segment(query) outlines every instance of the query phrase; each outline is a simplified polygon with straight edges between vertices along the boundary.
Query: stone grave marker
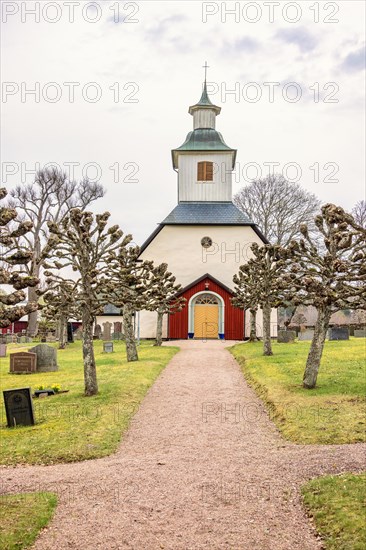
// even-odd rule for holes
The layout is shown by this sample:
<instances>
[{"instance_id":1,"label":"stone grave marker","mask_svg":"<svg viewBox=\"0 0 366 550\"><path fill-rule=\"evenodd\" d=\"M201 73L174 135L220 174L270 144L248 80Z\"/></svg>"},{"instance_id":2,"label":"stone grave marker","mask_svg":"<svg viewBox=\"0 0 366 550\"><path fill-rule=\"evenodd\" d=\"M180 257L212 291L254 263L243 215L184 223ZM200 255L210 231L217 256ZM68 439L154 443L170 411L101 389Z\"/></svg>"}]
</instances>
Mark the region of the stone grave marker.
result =
<instances>
[{"instance_id":1,"label":"stone grave marker","mask_svg":"<svg viewBox=\"0 0 366 550\"><path fill-rule=\"evenodd\" d=\"M123 333L121 332L115 332L113 333L112 334L112 340L122 340L123 338Z\"/></svg>"},{"instance_id":2,"label":"stone grave marker","mask_svg":"<svg viewBox=\"0 0 366 550\"><path fill-rule=\"evenodd\" d=\"M114 347L113 342L104 342L103 345L103 352L106 353L110 353L114 352Z\"/></svg>"},{"instance_id":3,"label":"stone grave marker","mask_svg":"<svg viewBox=\"0 0 366 550\"><path fill-rule=\"evenodd\" d=\"M71 323L67 323L67 342L70 343L74 343L74 338L72 325Z\"/></svg>"},{"instance_id":4,"label":"stone grave marker","mask_svg":"<svg viewBox=\"0 0 366 550\"><path fill-rule=\"evenodd\" d=\"M355 329L354 332L354 336L357 338L365 338L366 336L366 329Z\"/></svg>"},{"instance_id":5,"label":"stone grave marker","mask_svg":"<svg viewBox=\"0 0 366 550\"><path fill-rule=\"evenodd\" d=\"M334 327L329 329L329 335L328 337L330 341L339 340L349 340L349 327Z\"/></svg>"},{"instance_id":6,"label":"stone grave marker","mask_svg":"<svg viewBox=\"0 0 366 550\"><path fill-rule=\"evenodd\" d=\"M280 343L289 343L294 342L296 336L296 332L295 331L285 330L280 330L278 331L277 342Z\"/></svg>"},{"instance_id":7,"label":"stone grave marker","mask_svg":"<svg viewBox=\"0 0 366 550\"><path fill-rule=\"evenodd\" d=\"M37 361L36 372L53 372L58 371L57 358L57 350L54 348L45 344L40 344L28 350L30 352L37 355Z\"/></svg>"},{"instance_id":8,"label":"stone grave marker","mask_svg":"<svg viewBox=\"0 0 366 550\"><path fill-rule=\"evenodd\" d=\"M21 388L19 389L4 390L3 393L8 427L15 427L19 425L34 425L35 423L33 405L31 393L31 388Z\"/></svg>"},{"instance_id":9,"label":"stone grave marker","mask_svg":"<svg viewBox=\"0 0 366 550\"><path fill-rule=\"evenodd\" d=\"M95 324L94 333L94 337L95 339L99 339L101 336L102 331L101 326L97 324L96 326Z\"/></svg>"},{"instance_id":10,"label":"stone grave marker","mask_svg":"<svg viewBox=\"0 0 366 550\"><path fill-rule=\"evenodd\" d=\"M21 374L28 374L35 373L37 368L37 356L35 353L23 352L16 353L10 354L10 373Z\"/></svg>"},{"instance_id":11,"label":"stone grave marker","mask_svg":"<svg viewBox=\"0 0 366 550\"><path fill-rule=\"evenodd\" d=\"M298 337L299 341L310 341L313 339L314 333L314 329L308 329L304 331L303 331L298 334Z\"/></svg>"},{"instance_id":12,"label":"stone grave marker","mask_svg":"<svg viewBox=\"0 0 366 550\"><path fill-rule=\"evenodd\" d=\"M0 346L0 358L5 358L7 355L7 348L6 344L1 343Z\"/></svg>"},{"instance_id":13,"label":"stone grave marker","mask_svg":"<svg viewBox=\"0 0 366 550\"><path fill-rule=\"evenodd\" d=\"M108 322L104 323L103 324L103 334L102 336L103 340L110 340L111 338L111 331L112 323Z\"/></svg>"}]
</instances>

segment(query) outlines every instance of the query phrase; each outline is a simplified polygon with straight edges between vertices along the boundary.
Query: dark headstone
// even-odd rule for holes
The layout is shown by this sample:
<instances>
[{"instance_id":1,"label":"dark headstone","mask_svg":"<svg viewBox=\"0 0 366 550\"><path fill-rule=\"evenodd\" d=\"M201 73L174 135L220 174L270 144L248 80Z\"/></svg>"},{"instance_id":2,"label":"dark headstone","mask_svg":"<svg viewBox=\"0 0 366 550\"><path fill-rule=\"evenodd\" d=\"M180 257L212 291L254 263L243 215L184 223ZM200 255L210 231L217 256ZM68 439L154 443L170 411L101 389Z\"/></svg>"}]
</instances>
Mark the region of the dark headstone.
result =
<instances>
[{"instance_id":1,"label":"dark headstone","mask_svg":"<svg viewBox=\"0 0 366 550\"><path fill-rule=\"evenodd\" d=\"M42 398L51 395L55 395L55 391L51 389L46 389L42 390L36 390L34 393L35 397L40 397Z\"/></svg>"},{"instance_id":2,"label":"dark headstone","mask_svg":"<svg viewBox=\"0 0 366 550\"><path fill-rule=\"evenodd\" d=\"M67 325L67 342L70 343L74 343L74 341L72 325L73 324L69 323Z\"/></svg>"},{"instance_id":3,"label":"dark headstone","mask_svg":"<svg viewBox=\"0 0 366 550\"><path fill-rule=\"evenodd\" d=\"M24 374L35 373L37 366L37 356L35 353L23 352L17 352L19 353L14 353L10 355L10 373Z\"/></svg>"},{"instance_id":4,"label":"dark headstone","mask_svg":"<svg viewBox=\"0 0 366 550\"><path fill-rule=\"evenodd\" d=\"M37 355L37 372L51 372L58 371L57 358L57 350L54 348L45 344L40 344L32 348L28 351Z\"/></svg>"},{"instance_id":5,"label":"dark headstone","mask_svg":"<svg viewBox=\"0 0 366 550\"><path fill-rule=\"evenodd\" d=\"M310 341L313 339L314 333L314 329L306 329L308 330L301 331L299 332L298 337L299 341Z\"/></svg>"},{"instance_id":6,"label":"dark headstone","mask_svg":"<svg viewBox=\"0 0 366 550\"><path fill-rule=\"evenodd\" d=\"M2 358L6 357L7 349L7 348L6 344L0 343L0 358Z\"/></svg>"},{"instance_id":7,"label":"dark headstone","mask_svg":"<svg viewBox=\"0 0 366 550\"><path fill-rule=\"evenodd\" d=\"M113 342L104 342L103 345L103 352L106 353L112 353L114 351L113 347Z\"/></svg>"},{"instance_id":8,"label":"dark headstone","mask_svg":"<svg viewBox=\"0 0 366 550\"><path fill-rule=\"evenodd\" d=\"M289 343L294 342L296 336L296 332L295 331L285 330L280 330L278 331L277 342L280 343Z\"/></svg>"},{"instance_id":9,"label":"dark headstone","mask_svg":"<svg viewBox=\"0 0 366 550\"><path fill-rule=\"evenodd\" d=\"M329 339L330 341L337 340L349 340L349 327L334 327L329 329Z\"/></svg>"},{"instance_id":10,"label":"dark headstone","mask_svg":"<svg viewBox=\"0 0 366 550\"><path fill-rule=\"evenodd\" d=\"M366 336L366 329L355 329L354 332L354 336L357 338L365 338Z\"/></svg>"},{"instance_id":11,"label":"dark headstone","mask_svg":"<svg viewBox=\"0 0 366 550\"><path fill-rule=\"evenodd\" d=\"M100 325L96 324L94 330L94 335L95 339L99 339L101 336L102 330Z\"/></svg>"},{"instance_id":12,"label":"dark headstone","mask_svg":"<svg viewBox=\"0 0 366 550\"><path fill-rule=\"evenodd\" d=\"M102 339L105 340L110 340L111 338L111 333L112 323L108 322L104 322L106 323L103 323L103 332Z\"/></svg>"},{"instance_id":13,"label":"dark headstone","mask_svg":"<svg viewBox=\"0 0 366 550\"><path fill-rule=\"evenodd\" d=\"M3 393L8 427L15 427L19 425L34 425L35 423L33 406L31 394L31 388L22 388L18 389L4 390Z\"/></svg>"},{"instance_id":14,"label":"dark headstone","mask_svg":"<svg viewBox=\"0 0 366 550\"><path fill-rule=\"evenodd\" d=\"M112 340L122 340L123 338L123 333L121 332L115 332L113 333L112 334Z\"/></svg>"}]
</instances>

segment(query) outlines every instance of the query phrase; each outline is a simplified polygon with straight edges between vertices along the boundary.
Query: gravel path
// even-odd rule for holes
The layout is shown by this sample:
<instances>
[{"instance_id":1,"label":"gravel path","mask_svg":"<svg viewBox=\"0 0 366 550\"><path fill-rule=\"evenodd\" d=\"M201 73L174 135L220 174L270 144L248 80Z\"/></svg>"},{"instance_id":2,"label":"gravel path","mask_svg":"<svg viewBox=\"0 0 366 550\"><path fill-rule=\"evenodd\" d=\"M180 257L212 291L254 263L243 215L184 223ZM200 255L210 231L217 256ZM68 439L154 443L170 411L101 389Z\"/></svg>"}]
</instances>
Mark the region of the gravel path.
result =
<instances>
[{"instance_id":1,"label":"gravel path","mask_svg":"<svg viewBox=\"0 0 366 550\"><path fill-rule=\"evenodd\" d=\"M2 467L3 492L50 490L59 493L59 504L53 521L41 534L34 547L38 550L71 549L202 550L263 550L318 549L322 547L301 507L299 492L300 485L309 478L328 473L365 470L365 444L333 446L304 446L287 443L282 439L260 401L245 381L235 360L225 348L232 343L190 341L178 342L181 350L172 360L146 396L116 454L106 458L81 463L28 467Z\"/></svg>"}]
</instances>

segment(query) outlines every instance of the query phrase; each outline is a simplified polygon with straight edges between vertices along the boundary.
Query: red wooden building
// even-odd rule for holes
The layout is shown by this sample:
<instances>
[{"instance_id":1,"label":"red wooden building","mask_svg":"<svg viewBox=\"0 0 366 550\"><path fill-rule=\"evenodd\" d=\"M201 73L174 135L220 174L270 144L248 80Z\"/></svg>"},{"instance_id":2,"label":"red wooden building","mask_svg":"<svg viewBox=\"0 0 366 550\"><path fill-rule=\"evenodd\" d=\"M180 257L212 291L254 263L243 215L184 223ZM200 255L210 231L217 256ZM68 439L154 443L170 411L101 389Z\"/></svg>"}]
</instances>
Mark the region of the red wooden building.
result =
<instances>
[{"instance_id":1,"label":"red wooden building","mask_svg":"<svg viewBox=\"0 0 366 550\"><path fill-rule=\"evenodd\" d=\"M181 311L169 316L168 325L168 338L173 339L202 338L218 338L229 340L242 340L244 336L244 311L238 308L233 307L230 300L233 294L231 290L209 274L205 274L182 290L178 295L186 298L186 305Z\"/></svg>"}]
</instances>

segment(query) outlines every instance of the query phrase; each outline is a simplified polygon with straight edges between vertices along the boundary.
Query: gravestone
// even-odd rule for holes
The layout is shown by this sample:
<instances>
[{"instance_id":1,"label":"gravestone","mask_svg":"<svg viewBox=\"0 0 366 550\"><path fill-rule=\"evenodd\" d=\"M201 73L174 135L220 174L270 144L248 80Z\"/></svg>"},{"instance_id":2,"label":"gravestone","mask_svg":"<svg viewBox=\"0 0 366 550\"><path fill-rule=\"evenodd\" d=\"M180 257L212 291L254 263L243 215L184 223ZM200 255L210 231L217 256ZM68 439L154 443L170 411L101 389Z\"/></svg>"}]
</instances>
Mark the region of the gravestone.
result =
<instances>
[{"instance_id":1,"label":"gravestone","mask_svg":"<svg viewBox=\"0 0 366 550\"><path fill-rule=\"evenodd\" d=\"M114 347L113 342L104 342L103 345L103 352L106 353L112 353L114 351Z\"/></svg>"},{"instance_id":2,"label":"gravestone","mask_svg":"<svg viewBox=\"0 0 366 550\"><path fill-rule=\"evenodd\" d=\"M14 353L10 355L10 373L21 374L28 374L35 373L37 368L37 356L35 353L23 352L17 352L19 353Z\"/></svg>"},{"instance_id":3,"label":"gravestone","mask_svg":"<svg viewBox=\"0 0 366 550\"><path fill-rule=\"evenodd\" d=\"M28 351L32 353L37 355L37 363L36 372L53 372L58 371L57 358L57 350L54 348L45 344L39 344Z\"/></svg>"},{"instance_id":4,"label":"gravestone","mask_svg":"<svg viewBox=\"0 0 366 550\"><path fill-rule=\"evenodd\" d=\"M277 342L280 343L289 343L294 342L296 336L296 332L294 331L284 330L280 330L278 331Z\"/></svg>"},{"instance_id":5,"label":"gravestone","mask_svg":"<svg viewBox=\"0 0 366 550\"><path fill-rule=\"evenodd\" d=\"M307 329L307 330L299 332L298 337L299 341L310 341L313 339L314 333L314 329Z\"/></svg>"},{"instance_id":6,"label":"gravestone","mask_svg":"<svg viewBox=\"0 0 366 550\"><path fill-rule=\"evenodd\" d=\"M114 332L112 335L112 340L121 340L123 339L123 335L122 332Z\"/></svg>"},{"instance_id":7,"label":"gravestone","mask_svg":"<svg viewBox=\"0 0 366 550\"><path fill-rule=\"evenodd\" d=\"M75 333L74 335L76 340L80 340L78 341L82 340L82 332L79 328Z\"/></svg>"},{"instance_id":8,"label":"gravestone","mask_svg":"<svg viewBox=\"0 0 366 550\"><path fill-rule=\"evenodd\" d=\"M94 337L95 339L99 339L101 336L102 331L101 326L97 324L94 329Z\"/></svg>"},{"instance_id":9,"label":"gravestone","mask_svg":"<svg viewBox=\"0 0 366 550\"><path fill-rule=\"evenodd\" d=\"M8 427L15 427L19 425L34 425L35 423L33 405L31 393L31 388L19 388L21 389L4 390L3 393Z\"/></svg>"},{"instance_id":10,"label":"gravestone","mask_svg":"<svg viewBox=\"0 0 366 550\"><path fill-rule=\"evenodd\" d=\"M2 358L6 357L7 349L7 348L6 344L1 343L0 346L0 358Z\"/></svg>"},{"instance_id":11,"label":"gravestone","mask_svg":"<svg viewBox=\"0 0 366 550\"><path fill-rule=\"evenodd\" d=\"M103 334L102 336L103 340L110 340L111 338L111 331L112 323L108 322L104 322L106 323L103 323Z\"/></svg>"},{"instance_id":12,"label":"gravestone","mask_svg":"<svg viewBox=\"0 0 366 550\"><path fill-rule=\"evenodd\" d=\"M334 327L329 329L329 333L328 337L330 341L339 340L349 340L349 327Z\"/></svg>"},{"instance_id":13,"label":"gravestone","mask_svg":"<svg viewBox=\"0 0 366 550\"><path fill-rule=\"evenodd\" d=\"M72 325L71 323L67 323L67 342L70 343L74 343L74 341Z\"/></svg>"},{"instance_id":14,"label":"gravestone","mask_svg":"<svg viewBox=\"0 0 366 550\"><path fill-rule=\"evenodd\" d=\"M354 336L357 338L365 338L366 336L366 329L355 329L354 332Z\"/></svg>"}]
</instances>

